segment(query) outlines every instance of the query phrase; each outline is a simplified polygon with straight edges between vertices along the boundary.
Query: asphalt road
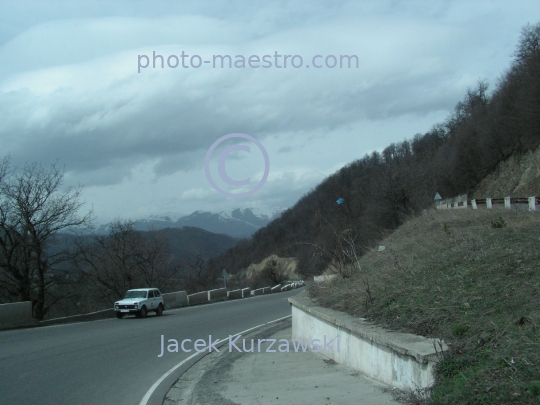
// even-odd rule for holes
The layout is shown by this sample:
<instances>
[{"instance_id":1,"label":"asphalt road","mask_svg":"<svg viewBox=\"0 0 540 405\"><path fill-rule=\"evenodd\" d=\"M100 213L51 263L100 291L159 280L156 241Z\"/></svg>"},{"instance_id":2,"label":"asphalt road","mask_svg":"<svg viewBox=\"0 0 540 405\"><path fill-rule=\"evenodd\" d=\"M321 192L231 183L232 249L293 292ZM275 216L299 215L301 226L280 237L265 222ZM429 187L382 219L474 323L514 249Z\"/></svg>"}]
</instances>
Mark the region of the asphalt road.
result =
<instances>
[{"instance_id":1,"label":"asphalt road","mask_svg":"<svg viewBox=\"0 0 540 405\"><path fill-rule=\"evenodd\" d=\"M0 332L0 405L138 405L148 390L162 375L192 354L183 352L173 353L165 352L162 357L157 357L161 352L161 334L166 340L203 339L208 343L208 336L212 334L212 340L225 338L253 327L292 314L287 298L296 295L300 290L166 311L161 318L152 313L145 319L132 317L63 325L7 331Z\"/></svg>"}]
</instances>

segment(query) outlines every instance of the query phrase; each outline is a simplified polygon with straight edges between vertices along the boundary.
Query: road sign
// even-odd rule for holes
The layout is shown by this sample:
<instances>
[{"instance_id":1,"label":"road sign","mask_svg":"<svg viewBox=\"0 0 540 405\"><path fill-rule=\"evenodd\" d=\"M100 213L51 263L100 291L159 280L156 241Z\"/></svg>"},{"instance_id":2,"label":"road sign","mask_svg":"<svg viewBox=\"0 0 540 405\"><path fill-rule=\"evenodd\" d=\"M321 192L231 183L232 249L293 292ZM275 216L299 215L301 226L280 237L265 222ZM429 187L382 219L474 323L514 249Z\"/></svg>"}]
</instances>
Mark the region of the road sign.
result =
<instances>
[{"instance_id":1,"label":"road sign","mask_svg":"<svg viewBox=\"0 0 540 405\"><path fill-rule=\"evenodd\" d=\"M224 288L227 288L226 283L226 279L228 275L225 269L223 269L222 273L222 277L224 281Z\"/></svg>"}]
</instances>

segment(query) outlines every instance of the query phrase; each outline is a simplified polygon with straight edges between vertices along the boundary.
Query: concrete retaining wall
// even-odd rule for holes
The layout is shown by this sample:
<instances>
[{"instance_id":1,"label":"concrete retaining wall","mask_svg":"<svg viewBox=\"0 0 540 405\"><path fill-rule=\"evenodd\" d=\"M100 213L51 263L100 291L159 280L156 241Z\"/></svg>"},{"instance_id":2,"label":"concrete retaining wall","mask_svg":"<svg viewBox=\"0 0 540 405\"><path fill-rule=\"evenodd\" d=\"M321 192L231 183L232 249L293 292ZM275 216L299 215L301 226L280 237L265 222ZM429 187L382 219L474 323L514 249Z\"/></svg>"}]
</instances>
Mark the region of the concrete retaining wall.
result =
<instances>
[{"instance_id":1,"label":"concrete retaining wall","mask_svg":"<svg viewBox=\"0 0 540 405\"><path fill-rule=\"evenodd\" d=\"M227 294L227 298L230 299L238 299L243 297L243 290L241 289L239 289L237 290L228 291Z\"/></svg>"},{"instance_id":2,"label":"concrete retaining wall","mask_svg":"<svg viewBox=\"0 0 540 405\"><path fill-rule=\"evenodd\" d=\"M328 281L338 276L335 274L330 274L326 275L314 276L314 282L321 282Z\"/></svg>"},{"instance_id":3,"label":"concrete retaining wall","mask_svg":"<svg viewBox=\"0 0 540 405\"><path fill-rule=\"evenodd\" d=\"M264 287L263 290L263 294L270 294L272 292L270 287Z\"/></svg>"},{"instance_id":4,"label":"concrete retaining wall","mask_svg":"<svg viewBox=\"0 0 540 405\"><path fill-rule=\"evenodd\" d=\"M188 300L188 305L195 305L205 303L209 302L208 301L208 291L203 291L205 292L201 292L193 294L187 296Z\"/></svg>"},{"instance_id":5,"label":"concrete retaining wall","mask_svg":"<svg viewBox=\"0 0 540 405\"><path fill-rule=\"evenodd\" d=\"M277 285L273 287L271 287L271 292L274 293L281 292L281 284Z\"/></svg>"},{"instance_id":6,"label":"concrete retaining wall","mask_svg":"<svg viewBox=\"0 0 540 405\"><path fill-rule=\"evenodd\" d=\"M17 327L32 326L38 323L32 318L32 305L30 301L23 302L0 304L0 329L5 329Z\"/></svg>"},{"instance_id":7,"label":"concrete retaining wall","mask_svg":"<svg viewBox=\"0 0 540 405\"><path fill-rule=\"evenodd\" d=\"M225 288L221 288L219 289L209 290L208 293L208 301L209 301L222 298L227 298L227 289Z\"/></svg>"},{"instance_id":8,"label":"concrete retaining wall","mask_svg":"<svg viewBox=\"0 0 540 405\"><path fill-rule=\"evenodd\" d=\"M187 293L186 291L178 291L180 292L175 292L162 294L164 302L165 309L177 308L189 305L188 304Z\"/></svg>"},{"instance_id":9,"label":"concrete retaining wall","mask_svg":"<svg viewBox=\"0 0 540 405\"><path fill-rule=\"evenodd\" d=\"M356 318L344 313L317 306L308 298L306 291L293 298L289 298L292 308L292 336L294 340L318 339L322 342L326 334L327 341L339 338L339 351L337 351L337 340L333 345L334 351L326 351L321 353L339 363L358 370L372 378L393 386L404 389L426 388L434 383L433 371L438 359L434 346L434 341L421 336L389 331L369 323L361 318ZM447 346L443 344L443 350L447 350Z\"/></svg>"}]
</instances>

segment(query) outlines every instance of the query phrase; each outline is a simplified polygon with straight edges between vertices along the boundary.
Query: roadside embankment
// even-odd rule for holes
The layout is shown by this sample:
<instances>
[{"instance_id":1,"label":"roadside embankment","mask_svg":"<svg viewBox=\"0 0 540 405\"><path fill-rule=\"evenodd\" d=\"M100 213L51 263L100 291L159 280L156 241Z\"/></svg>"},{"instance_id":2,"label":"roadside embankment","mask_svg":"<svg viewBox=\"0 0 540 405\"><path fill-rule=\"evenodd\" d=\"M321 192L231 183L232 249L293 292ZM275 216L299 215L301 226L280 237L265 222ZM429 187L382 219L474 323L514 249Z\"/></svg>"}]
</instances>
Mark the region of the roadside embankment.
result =
<instances>
[{"instance_id":1,"label":"roadside embankment","mask_svg":"<svg viewBox=\"0 0 540 405\"><path fill-rule=\"evenodd\" d=\"M485 210L431 210L407 222L363 256L349 278L337 278L310 286L310 294L320 306L337 310L391 329L444 340L451 348L435 368L435 384L430 391L430 398L416 403L445 404L537 404L540 398L540 216L538 212L510 210L499 211Z\"/></svg>"},{"instance_id":2,"label":"roadside embankment","mask_svg":"<svg viewBox=\"0 0 540 405\"><path fill-rule=\"evenodd\" d=\"M363 319L330 309L321 307L313 303L307 296L305 291L288 300L292 305L292 339L314 342L318 341L318 345L323 346L325 342L332 341L335 347L331 350L323 351L324 355L339 363L360 371L366 375L379 381L397 388L406 389L427 388L434 383L434 367L447 349L444 343L413 334L391 331L372 324Z\"/></svg>"}]
</instances>

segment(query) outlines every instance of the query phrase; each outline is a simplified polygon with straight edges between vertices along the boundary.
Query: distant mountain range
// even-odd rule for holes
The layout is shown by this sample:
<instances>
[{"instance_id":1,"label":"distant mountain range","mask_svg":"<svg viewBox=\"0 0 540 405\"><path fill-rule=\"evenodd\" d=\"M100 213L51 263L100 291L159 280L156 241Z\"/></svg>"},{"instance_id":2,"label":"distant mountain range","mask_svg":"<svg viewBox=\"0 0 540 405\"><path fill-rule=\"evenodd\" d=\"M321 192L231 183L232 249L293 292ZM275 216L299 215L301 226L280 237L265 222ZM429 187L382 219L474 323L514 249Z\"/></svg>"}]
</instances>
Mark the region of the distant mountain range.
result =
<instances>
[{"instance_id":1,"label":"distant mountain range","mask_svg":"<svg viewBox=\"0 0 540 405\"><path fill-rule=\"evenodd\" d=\"M252 208L248 208L242 209L238 208L228 212L222 211L218 213L214 213L206 211L196 211L191 214L183 217L173 213L158 216L154 215L146 219L142 219L135 222L134 228L141 231L158 230L169 228L196 227L213 233L229 235L235 238L242 238L249 237L259 229L265 226L274 219L280 216L283 209L279 208L275 208L270 214L266 213L262 213ZM109 224L103 224L95 231L98 233L108 233Z\"/></svg>"},{"instance_id":2,"label":"distant mountain range","mask_svg":"<svg viewBox=\"0 0 540 405\"><path fill-rule=\"evenodd\" d=\"M162 239L166 243L168 252L174 257L184 262L191 262L198 256L206 260L223 253L234 246L240 239L227 235L214 233L198 228L188 226L180 228L167 228L150 232L141 232L144 237L156 236ZM48 247L48 251L51 255L57 253L60 249L73 248L76 237L69 233L61 232L57 234L56 244L52 244ZM92 233L87 233L81 238L93 238ZM71 266L71 262L65 262L68 270Z\"/></svg>"}]
</instances>

